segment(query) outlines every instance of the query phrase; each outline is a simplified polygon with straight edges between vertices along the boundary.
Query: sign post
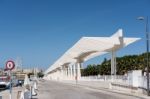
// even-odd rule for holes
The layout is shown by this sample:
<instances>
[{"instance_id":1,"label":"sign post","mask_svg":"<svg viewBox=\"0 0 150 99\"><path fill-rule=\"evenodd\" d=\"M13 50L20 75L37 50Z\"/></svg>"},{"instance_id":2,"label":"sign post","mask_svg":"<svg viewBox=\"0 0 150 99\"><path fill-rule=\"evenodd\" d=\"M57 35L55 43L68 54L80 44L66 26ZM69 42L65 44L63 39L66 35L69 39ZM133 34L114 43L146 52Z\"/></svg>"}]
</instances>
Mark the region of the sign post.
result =
<instances>
[{"instance_id":1,"label":"sign post","mask_svg":"<svg viewBox=\"0 0 150 99\"><path fill-rule=\"evenodd\" d=\"M9 85L10 92L10 96L9 94L10 98L8 99L12 99L12 77L11 70L13 70L15 66L15 63L12 61L10 60L6 62L6 70L10 71L9 72L10 80L10 87Z\"/></svg>"}]
</instances>

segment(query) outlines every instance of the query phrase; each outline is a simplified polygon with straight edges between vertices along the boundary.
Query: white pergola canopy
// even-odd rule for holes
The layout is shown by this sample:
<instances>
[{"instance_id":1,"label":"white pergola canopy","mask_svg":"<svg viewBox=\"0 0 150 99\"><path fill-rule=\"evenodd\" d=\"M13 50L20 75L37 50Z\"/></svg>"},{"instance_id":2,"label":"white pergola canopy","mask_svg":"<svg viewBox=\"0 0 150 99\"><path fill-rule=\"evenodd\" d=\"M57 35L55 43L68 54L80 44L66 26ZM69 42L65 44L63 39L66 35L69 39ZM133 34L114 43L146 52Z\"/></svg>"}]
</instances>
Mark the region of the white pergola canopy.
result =
<instances>
[{"instance_id":1,"label":"white pergola canopy","mask_svg":"<svg viewBox=\"0 0 150 99\"><path fill-rule=\"evenodd\" d=\"M46 74L56 69L57 68L62 66L66 64L66 63L70 63L83 62L95 57L101 55L114 51L118 51L117 50L127 46L128 45L140 39L141 38L133 38L123 37L123 33L122 29L119 29L115 34L110 37L83 37L74 45L66 52L65 52L63 56L58 59L53 65L46 70L45 74Z\"/></svg>"}]
</instances>

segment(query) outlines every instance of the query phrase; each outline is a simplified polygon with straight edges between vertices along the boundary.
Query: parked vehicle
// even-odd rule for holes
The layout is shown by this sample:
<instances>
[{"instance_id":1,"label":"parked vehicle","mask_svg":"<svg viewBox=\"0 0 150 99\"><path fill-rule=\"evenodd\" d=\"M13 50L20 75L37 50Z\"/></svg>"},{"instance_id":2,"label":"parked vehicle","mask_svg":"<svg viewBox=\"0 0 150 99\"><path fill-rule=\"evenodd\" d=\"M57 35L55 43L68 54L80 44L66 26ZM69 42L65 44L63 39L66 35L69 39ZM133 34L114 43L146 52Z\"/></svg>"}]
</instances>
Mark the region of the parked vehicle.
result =
<instances>
[{"instance_id":1,"label":"parked vehicle","mask_svg":"<svg viewBox=\"0 0 150 99\"><path fill-rule=\"evenodd\" d=\"M10 77L8 76L0 76L0 89L5 89L9 88L10 84Z\"/></svg>"}]
</instances>

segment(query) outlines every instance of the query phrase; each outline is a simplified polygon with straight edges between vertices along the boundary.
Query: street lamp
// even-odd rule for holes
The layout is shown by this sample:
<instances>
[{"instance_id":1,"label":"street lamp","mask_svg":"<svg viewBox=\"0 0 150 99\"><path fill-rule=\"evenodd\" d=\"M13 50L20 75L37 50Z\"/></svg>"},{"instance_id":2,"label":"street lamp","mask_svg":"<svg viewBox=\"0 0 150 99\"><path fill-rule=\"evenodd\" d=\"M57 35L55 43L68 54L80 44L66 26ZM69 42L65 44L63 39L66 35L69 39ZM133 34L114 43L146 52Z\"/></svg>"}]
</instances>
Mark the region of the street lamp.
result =
<instances>
[{"instance_id":1,"label":"street lamp","mask_svg":"<svg viewBox=\"0 0 150 99\"><path fill-rule=\"evenodd\" d=\"M146 18L142 17L138 17L138 20L144 20L145 22L145 26L146 40L146 51L147 51L146 55L147 63L147 68L146 66L147 70L146 68L147 73L146 71L147 77L147 95L150 96L149 82L149 60L150 62L149 57L149 35L148 22L148 15Z\"/></svg>"}]
</instances>

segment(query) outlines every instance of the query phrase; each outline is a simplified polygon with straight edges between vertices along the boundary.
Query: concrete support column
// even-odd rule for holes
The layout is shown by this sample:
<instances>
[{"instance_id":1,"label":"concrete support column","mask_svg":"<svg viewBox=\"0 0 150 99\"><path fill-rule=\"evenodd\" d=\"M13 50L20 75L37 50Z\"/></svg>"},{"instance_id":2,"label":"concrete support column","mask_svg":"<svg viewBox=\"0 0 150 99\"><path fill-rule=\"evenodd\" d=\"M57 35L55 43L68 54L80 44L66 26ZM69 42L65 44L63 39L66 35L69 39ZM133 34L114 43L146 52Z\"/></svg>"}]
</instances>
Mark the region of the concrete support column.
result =
<instances>
[{"instance_id":1,"label":"concrete support column","mask_svg":"<svg viewBox=\"0 0 150 99\"><path fill-rule=\"evenodd\" d=\"M81 63L77 63L77 75L78 81L81 77Z\"/></svg>"},{"instance_id":2,"label":"concrete support column","mask_svg":"<svg viewBox=\"0 0 150 99\"><path fill-rule=\"evenodd\" d=\"M111 73L112 77L111 75L111 80L113 83L116 77L116 55L115 51L112 51L111 54Z\"/></svg>"},{"instance_id":3,"label":"concrete support column","mask_svg":"<svg viewBox=\"0 0 150 99\"><path fill-rule=\"evenodd\" d=\"M70 66L70 77L72 80L72 63Z\"/></svg>"},{"instance_id":4,"label":"concrete support column","mask_svg":"<svg viewBox=\"0 0 150 99\"><path fill-rule=\"evenodd\" d=\"M70 80L71 76L71 73L70 64L68 67L68 77Z\"/></svg>"},{"instance_id":5,"label":"concrete support column","mask_svg":"<svg viewBox=\"0 0 150 99\"><path fill-rule=\"evenodd\" d=\"M70 75L69 65L68 67L67 65L67 79L69 79Z\"/></svg>"},{"instance_id":6,"label":"concrete support column","mask_svg":"<svg viewBox=\"0 0 150 99\"><path fill-rule=\"evenodd\" d=\"M63 79L62 78L62 67L60 67L60 68L59 72L60 70L59 75L59 80Z\"/></svg>"},{"instance_id":7,"label":"concrete support column","mask_svg":"<svg viewBox=\"0 0 150 99\"><path fill-rule=\"evenodd\" d=\"M62 65L61 70L61 80L63 80L64 76L64 69Z\"/></svg>"},{"instance_id":8,"label":"concrete support column","mask_svg":"<svg viewBox=\"0 0 150 99\"><path fill-rule=\"evenodd\" d=\"M57 80L60 81L61 77L61 70L60 68L57 72Z\"/></svg>"},{"instance_id":9,"label":"concrete support column","mask_svg":"<svg viewBox=\"0 0 150 99\"><path fill-rule=\"evenodd\" d=\"M65 79L67 79L67 68L65 66Z\"/></svg>"},{"instance_id":10,"label":"concrete support column","mask_svg":"<svg viewBox=\"0 0 150 99\"><path fill-rule=\"evenodd\" d=\"M117 52L113 51L111 53L111 75L116 75L116 53Z\"/></svg>"},{"instance_id":11,"label":"concrete support column","mask_svg":"<svg viewBox=\"0 0 150 99\"><path fill-rule=\"evenodd\" d=\"M74 78L72 79L75 79L76 73L76 64L73 64L73 76Z\"/></svg>"}]
</instances>

